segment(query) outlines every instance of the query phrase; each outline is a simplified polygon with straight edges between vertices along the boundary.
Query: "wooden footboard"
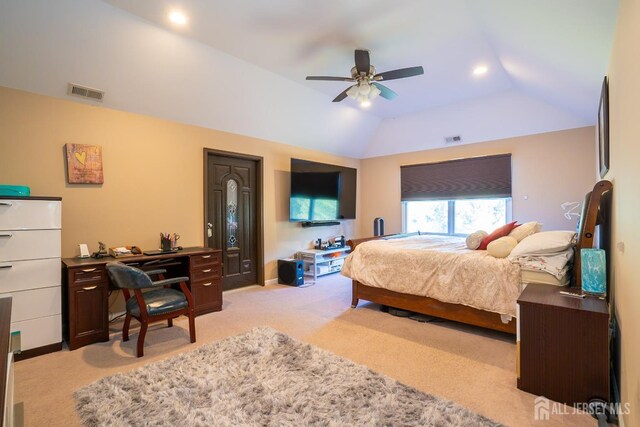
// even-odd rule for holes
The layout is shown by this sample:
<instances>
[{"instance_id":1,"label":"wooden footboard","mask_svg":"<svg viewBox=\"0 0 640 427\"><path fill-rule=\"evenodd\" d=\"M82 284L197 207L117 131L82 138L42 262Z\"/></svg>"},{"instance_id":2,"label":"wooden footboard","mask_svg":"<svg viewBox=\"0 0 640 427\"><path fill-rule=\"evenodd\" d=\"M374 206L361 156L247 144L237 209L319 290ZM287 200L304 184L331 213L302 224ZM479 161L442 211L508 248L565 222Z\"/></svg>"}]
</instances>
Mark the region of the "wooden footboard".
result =
<instances>
[{"instance_id":1,"label":"wooden footboard","mask_svg":"<svg viewBox=\"0 0 640 427\"><path fill-rule=\"evenodd\" d=\"M503 323L499 314L481 310L458 304L445 303L432 298L401 293L365 285L353 279L352 284L352 308L356 308L360 299L392 307L411 311L427 315L477 326L512 334L516 334L516 319L512 318L508 324Z\"/></svg>"},{"instance_id":2,"label":"wooden footboard","mask_svg":"<svg viewBox=\"0 0 640 427\"><path fill-rule=\"evenodd\" d=\"M512 334L516 334L516 319L512 318L507 324L503 323L499 314L477 309L463 305L447 303L432 298L401 293L381 288L368 286L352 279L352 309L356 307L360 299L384 305L450 320L482 327ZM353 251L358 244L385 237L403 237L408 235L400 235L382 236L351 240L347 242ZM416 235L419 233L411 233Z\"/></svg>"}]
</instances>

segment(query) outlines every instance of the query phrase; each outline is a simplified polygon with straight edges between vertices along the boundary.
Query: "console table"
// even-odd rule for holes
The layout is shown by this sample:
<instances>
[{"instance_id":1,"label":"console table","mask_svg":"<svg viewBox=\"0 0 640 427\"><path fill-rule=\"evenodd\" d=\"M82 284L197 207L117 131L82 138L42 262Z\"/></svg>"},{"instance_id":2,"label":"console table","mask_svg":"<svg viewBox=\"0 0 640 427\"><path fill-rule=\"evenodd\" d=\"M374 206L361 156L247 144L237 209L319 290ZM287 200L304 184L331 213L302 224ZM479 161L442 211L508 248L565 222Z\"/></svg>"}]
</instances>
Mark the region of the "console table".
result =
<instances>
[{"instance_id":1,"label":"console table","mask_svg":"<svg viewBox=\"0 0 640 427\"><path fill-rule=\"evenodd\" d=\"M315 282L319 276L340 272L345 259L350 251L351 250L349 246L344 247L324 250L314 249L297 252L297 259L304 261L304 275L312 277Z\"/></svg>"},{"instance_id":2,"label":"console table","mask_svg":"<svg viewBox=\"0 0 640 427\"><path fill-rule=\"evenodd\" d=\"M194 247L184 249L178 252L148 256L144 255L118 258L108 257L99 259L87 258L66 258L62 260L63 272L63 336L71 350L96 342L104 342L109 340L109 326L108 297L110 285L106 269L106 263L117 261L145 270L165 269L167 277L189 276L188 286L194 299L194 310L196 315L222 310L221 261L221 251L217 249Z\"/></svg>"}]
</instances>

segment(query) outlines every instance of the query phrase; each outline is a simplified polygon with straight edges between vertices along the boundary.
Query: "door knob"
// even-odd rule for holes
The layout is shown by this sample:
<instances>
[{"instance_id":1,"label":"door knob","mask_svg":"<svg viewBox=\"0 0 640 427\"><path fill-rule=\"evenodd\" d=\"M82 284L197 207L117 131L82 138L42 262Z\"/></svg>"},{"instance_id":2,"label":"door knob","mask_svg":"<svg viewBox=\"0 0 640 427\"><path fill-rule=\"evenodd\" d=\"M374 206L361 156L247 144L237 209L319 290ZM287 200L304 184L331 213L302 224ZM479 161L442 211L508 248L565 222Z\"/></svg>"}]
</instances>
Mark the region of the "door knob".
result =
<instances>
[{"instance_id":1,"label":"door knob","mask_svg":"<svg viewBox=\"0 0 640 427\"><path fill-rule=\"evenodd\" d=\"M209 238L213 237L213 230L212 232L213 224L210 222L208 222L207 225L207 235Z\"/></svg>"}]
</instances>

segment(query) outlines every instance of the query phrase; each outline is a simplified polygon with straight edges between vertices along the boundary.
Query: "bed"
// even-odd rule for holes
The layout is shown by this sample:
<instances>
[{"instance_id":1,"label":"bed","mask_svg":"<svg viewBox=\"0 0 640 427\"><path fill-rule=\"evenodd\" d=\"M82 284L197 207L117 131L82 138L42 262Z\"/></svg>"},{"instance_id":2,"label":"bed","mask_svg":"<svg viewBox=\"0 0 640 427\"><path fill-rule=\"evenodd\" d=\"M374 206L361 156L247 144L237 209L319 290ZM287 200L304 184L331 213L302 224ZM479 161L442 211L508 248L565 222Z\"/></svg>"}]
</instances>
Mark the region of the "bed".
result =
<instances>
[{"instance_id":1,"label":"bed","mask_svg":"<svg viewBox=\"0 0 640 427\"><path fill-rule=\"evenodd\" d=\"M348 259L342 273L352 278L352 307L356 308L360 299L388 306L513 334L516 334L516 301L525 283L541 283L570 286L580 289L580 249L593 247L599 232L598 246L608 251L610 243L610 209L612 186L609 181L599 181L586 196L578 229L577 238L573 253L573 268L565 278L554 283L547 275L521 271L520 267L505 259L492 258L483 251L463 251L463 239L447 238L427 238L417 235L403 235L372 237L348 241L353 257L358 253L366 254L357 266L353 266L353 259ZM429 250L432 263L427 260L418 258L417 253L425 249ZM448 277L447 268L434 268L434 262L436 266L450 265L453 277ZM413 282L421 282L423 286L418 290L412 287ZM358 250L358 245L369 242Z\"/></svg>"}]
</instances>

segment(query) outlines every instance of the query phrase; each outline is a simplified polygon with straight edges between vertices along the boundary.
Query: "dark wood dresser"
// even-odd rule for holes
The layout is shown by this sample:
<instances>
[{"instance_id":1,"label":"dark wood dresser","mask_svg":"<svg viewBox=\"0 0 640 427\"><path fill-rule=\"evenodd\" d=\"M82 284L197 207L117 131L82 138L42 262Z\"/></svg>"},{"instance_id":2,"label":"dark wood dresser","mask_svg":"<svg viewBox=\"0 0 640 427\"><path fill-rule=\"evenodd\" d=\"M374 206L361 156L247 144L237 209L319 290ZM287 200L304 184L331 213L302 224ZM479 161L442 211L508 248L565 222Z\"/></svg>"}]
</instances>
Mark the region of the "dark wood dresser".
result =
<instances>
[{"instance_id":1,"label":"dark wood dresser","mask_svg":"<svg viewBox=\"0 0 640 427\"><path fill-rule=\"evenodd\" d=\"M221 259L221 251L215 249L199 248L185 248L177 253L119 258L108 257L99 259L87 258L67 258L62 260L63 270L63 336L71 350L96 342L104 342L109 340L109 310L108 305L110 286L105 264L116 260L146 270L162 268L167 270L167 277L188 276L190 279L188 285L193 295L196 315L222 310Z\"/></svg>"},{"instance_id":2,"label":"dark wood dresser","mask_svg":"<svg viewBox=\"0 0 640 427\"><path fill-rule=\"evenodd\" d=\"M543 396L552 400L568 404L585 403L594 398L599 398L609 402L609 311L606 301L594 297L576 298L560 294L565 289L554 286L529 284L518 299L519 310L518 327L518 388L533 394Z\"/></svg>"}]
</instances>

